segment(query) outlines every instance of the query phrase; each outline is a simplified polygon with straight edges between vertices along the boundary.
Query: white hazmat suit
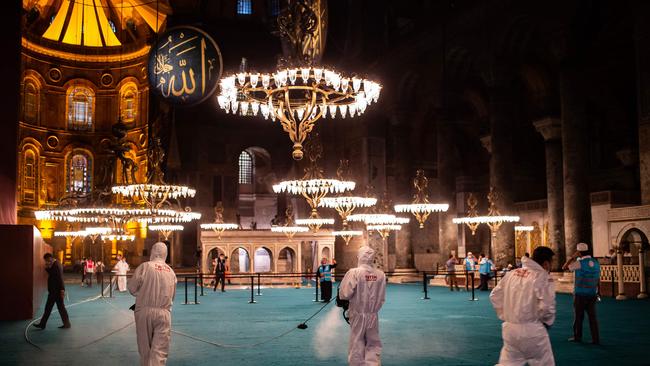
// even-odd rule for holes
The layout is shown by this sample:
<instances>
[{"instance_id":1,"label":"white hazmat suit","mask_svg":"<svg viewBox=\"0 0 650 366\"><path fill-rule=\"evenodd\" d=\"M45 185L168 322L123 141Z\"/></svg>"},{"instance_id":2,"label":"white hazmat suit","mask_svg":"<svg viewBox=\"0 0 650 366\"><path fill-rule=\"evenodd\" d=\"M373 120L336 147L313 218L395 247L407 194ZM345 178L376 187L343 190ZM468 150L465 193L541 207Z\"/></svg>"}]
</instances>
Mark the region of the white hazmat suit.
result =
<instances>
[{"instance_id":1,"label":"white hazmat suit","mask_svg":"<svg viewBox=\"0 0 650 366\"><path fill-rule=\"evenodd\" d=\"M129 266L125 259L122 258L115 266L114 268L116 272L117 276L117 285L119 292L123 292L127 290L127 278L126 276L129 269Z\"/></svg>"},{"instance_id":2,"label":"white hazmat suit","mask_svg":"<svg viewBox=\"0 0 650 366\"><path fill-rule=\"evenodd\" d=\"M159 242L153 245L149 262L145 262L138 266L131 280L128 284L128 288L131 294L136 297L135 316L138 349L142 366L165 365L171 340L171 309L176 287L177 280L174 271L165 262L167 255L167 246L163 243Z\"/></svg>"},{"instance_id":3,"label":"white hazmat suit","mask_svg":"<svg viewBox=\"0 0 650 366\"><path fill-rule=\"evenodd\" d=\"M510 271L492 291L490 298L498 317L503 321L502 328L503 347L500 354L499 365L523 365L527 363L532 366L550 366L555 364L551 345L546 326L551 326L555 320L556 308L555 291L552 279L546 270L531 258L522 257L522 268Z\"/></svg>"},{"instance_id":4,"label":"white hazmat suit","mask_svg":"<svg viewBox=\"0 0 650 366\"><path fill-rule=\"evenodd\" d=\"M380 365L380 357L382 346L379 335L378 312L385 301L386 282L384 273L372 266L375 254L374 250L366 246L359 248L358 257L358 267L350 269L346 274L340 286L339 293L340 299L349 300L350 333L348 363L353 366L361 366Z\"/></svg>"}]
</instances>

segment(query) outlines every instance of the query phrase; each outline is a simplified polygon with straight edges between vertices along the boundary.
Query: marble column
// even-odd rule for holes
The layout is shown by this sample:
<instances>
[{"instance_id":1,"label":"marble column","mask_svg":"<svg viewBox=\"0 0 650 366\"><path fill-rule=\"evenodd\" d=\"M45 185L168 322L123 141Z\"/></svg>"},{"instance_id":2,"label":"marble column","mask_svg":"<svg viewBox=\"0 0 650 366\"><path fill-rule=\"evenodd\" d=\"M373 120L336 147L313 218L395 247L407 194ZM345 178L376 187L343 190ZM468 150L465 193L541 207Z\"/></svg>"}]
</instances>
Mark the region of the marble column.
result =
<instances>
[{"instance_id":1,"label":"marble column","mask_svg":"<svg viewBox=\"0 0 650 366\"><path fill-rule=\"evenodd\" d=\"M647 293L645 273L645 251L643 246L643 242L638 244L639 248L639 268L640 292L637 296L638 299L644 299L648 297Z\"/></svg>"},{"instance_id":2,"label":"marble column","mask_svg":"<svg viewBox=\"0 0 650 366\"><path fill-rule=\"evenodd\" d=\"M450 254L452 250L458 253L458 225L453 223L452 219L458 215L456 201L456 173L460 158L458 155L454 138L453 127L453 123L446 118L441 118L437 124L437 165L438 187L438 196L435 202L446 203L450 204L447 212L443 212L439 214L439 224L438 237L440 248L441 259L443 260ZM432 223L436 215L434 212L429 219Z\"/></svg>"},{"instance_id":3,"label":"marble column","mask_svg":"<svg viewBox=\"0 0 650 366\"><path fill-rule=\"evenodd\" d=\"M514 103L510 88L504 83L498 83L491 87L489 93L491 145L490 170L490 185L500 195L496 205L502 215L511 215L515 214L513 198L513 143L512 134ZM505 266L515 263L515 244L514 223L504 223L492 239L492 258L497 266Z\"/></svg>"},{"instance_id":4,"label":"marble column","mask_svg":"<svg viewBox=\"0 0 650 366\"><path fill-rule=\"evenodd\" d=\"M617 293L616 300L624 300L628 298L625 295L624 281L623 264L623 255L622 251L619 246L616 251L617 257L617 269L618 285L618 289Z\"/></svg>"},{"instance_id":5,"label":"marble column","mask_svg":"<svg viewBox=\"0 0 650 366\"><path fill-rule=\"evenodd\" d=\"M415 174L415 170L412 165L411 141L410 136L411 131L407 122L410 117L406 111L397 107L393 112L392 126L391 127L392 133L393 159L392 163L394 176L393 174L392 200L395 202L410 202L412 198L412 180ZM399 235L391 234L394 238L395 268L414 268L414 252L412 236L410 231L412 225L403 225ZM384 254L386 257L386 262L390 263L389 256L392 251L388 249L388 244L383 246L388 250Z\"/></svg>"},{"instance_id":6,"label":"marble column","mask_svg":"<svg viewBox=\"0 0 650 366\"><path fill-rule=\"evenodd\" d=\"M533 123L536 129L543 137L545 141L545 156L547 191L548 223L551 247L555 253L551 269L558 272L565 261L564 220L563 174L562 148L561 139L561 120L554 118L544 118Z\"/></svg>"},{"instance_id":7,"label":"marble column","mask_svg":"<svg viewBox=\"0 0 650 366\"><path fill-rule=\"evenodd\" d=\"M580 70L580 65L564 66L560 74L560 91L562 122L562 153L563 157L564 199L565 255L570 256L575 252L577 243L582 242L592 245L591 202L588 182L589 178L590 155L589 146L589 122L587 114L584 85L584 75Z\"/></svg>"}]
</instances>

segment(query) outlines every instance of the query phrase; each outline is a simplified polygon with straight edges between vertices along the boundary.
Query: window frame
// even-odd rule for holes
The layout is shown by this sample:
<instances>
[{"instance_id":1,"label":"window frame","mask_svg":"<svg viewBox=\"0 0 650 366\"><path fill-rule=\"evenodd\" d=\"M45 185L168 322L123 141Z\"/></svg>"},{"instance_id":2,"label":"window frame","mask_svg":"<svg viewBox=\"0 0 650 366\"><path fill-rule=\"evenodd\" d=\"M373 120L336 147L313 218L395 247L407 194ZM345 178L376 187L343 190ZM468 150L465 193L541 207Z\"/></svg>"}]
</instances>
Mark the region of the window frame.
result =
<instances>
[{"instance_id":1,"label":"window frame","mask_svg":"<svg viewBox=\"0 0 650 366\"><path fill-rule=\"evenodd\" d=\"M68 88L66 95L66 129L68 130L82 132L94 132L94 116L95 94L93 90L86 86L75 85ZM86 100L81 100L82 97ZM82 115L80 117L80 111Z\"/></svg>"},{"instance_id":2,"label":"window frame","mask_svg":"<svg viewBox=\"0 0 650 366\"><path fill-rule=\"evenodd\" d=\"M245 184L253 184L254 178L254 155L244 149L238 156L238 184L242 185Z\"/></svg>"}]
</instances>

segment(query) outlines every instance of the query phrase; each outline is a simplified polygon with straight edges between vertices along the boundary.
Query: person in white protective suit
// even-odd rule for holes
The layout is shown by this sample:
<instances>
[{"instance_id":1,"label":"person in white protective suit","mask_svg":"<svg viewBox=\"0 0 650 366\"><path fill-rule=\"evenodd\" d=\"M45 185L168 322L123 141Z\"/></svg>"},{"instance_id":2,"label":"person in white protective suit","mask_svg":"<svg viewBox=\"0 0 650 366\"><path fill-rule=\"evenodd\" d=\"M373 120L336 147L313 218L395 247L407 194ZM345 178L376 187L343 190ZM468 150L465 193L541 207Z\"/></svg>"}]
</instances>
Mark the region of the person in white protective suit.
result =
<instances>
[{"instance_id":1,"label":"person in white protective suit","mask_svg":"<svg viewBox=\"0 0 650 366\"><path fill-rule=\"evenodd\" d=\"M158 242L153 245L149 262L145 262L138 266L128 286L129 292L136 297L135 312L135 319L138 349L142 366L165 365L171 340L171 311L172 303L175 293L177 280L174 271L165 262L167 255L167 247L164 243Z\"/></svg>"},{"instance_id":2,"label":"person in white protective suit","mask_svg":"<svg viewBox=\"0 0 650 366\"><path fill-rule=\"evenodd\" d=\"M118 255L118 261L114 267L114 270L118 276L116 281L117 283L118 290L121 292L127 291L127 273L130 268L124 257Z\"/></svg>"},{"instance_id":3,"label":"person in white protective suit","mask_svg":"<svg viewBox=\"0 0 650 366\"><path fill-rule=\"evenodd\" d=\"M369 247L363 245L358 252L358 267L349 270L342 281L339 291L339 297L344 300L349 300L349 315L351 328L350 332L348 361L351 366L361 366L380 365L380 357L382 346L379 334L378 313L385 301L386 281L384 272L373 267L375 251Z\"/></svg>"},{"instance_id":4,"label":"person in white protective suit","mask_svg":"<svg viewBox=\"0 0 650 366\"><path fill-rule=\"evenodd\" d=\"M549 273L554 252L548 247L540 246L535 249L532 258L522 257L522 267L507 273L490 294L490 299L499 319L503 320L502 329L503 346L500 354L499 365L512 366L516 365L547 366L555 365L554 358L547 330L555 321L556 305L554 284Z\"/></svg>"}]
</instances>

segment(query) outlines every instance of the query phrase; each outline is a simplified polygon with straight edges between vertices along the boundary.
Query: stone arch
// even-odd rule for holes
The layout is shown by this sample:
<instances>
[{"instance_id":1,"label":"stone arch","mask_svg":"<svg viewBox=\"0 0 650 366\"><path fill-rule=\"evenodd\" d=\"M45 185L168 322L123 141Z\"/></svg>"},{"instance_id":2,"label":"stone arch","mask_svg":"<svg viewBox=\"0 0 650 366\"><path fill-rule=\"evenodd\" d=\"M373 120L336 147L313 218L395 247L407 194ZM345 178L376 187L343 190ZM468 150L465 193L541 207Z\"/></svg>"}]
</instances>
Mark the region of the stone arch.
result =
<instances>
[{"instance_id":1,"label":"stone arch","mask_svg":"<svg viewBox=\"0 0 650 366\"><path fill-rule=\"evenodd\" d=\"M265 272L274 272L274 263L273 258L274 258L272 250L265 246L261 246L256 248L254 254L254 269L256 273Z\"/></svg>"},{"instance_id":2,"label":"stone arch","mask_svg":"<svg viewBox=\"0 0 650 366\"><path fill-rule=\"evenodd\" d=\"M21 119L25 122L31 123L38 125L40 121L40 115L43 96L43 89L46 84L44 80L40 74L33 70L27 70L23 73L23 77L21 85Z\"/></svg>"},{"instance_id":3,"label":"stone arch","mask_svg":"<svg viewBox=\"0 0 650 366\"><path fill-rule=\"evenodd\" d=\"M19 180L20 202L25 205L38 206L40 199L40 181L41 177L40 164L40 155L41 151L40 146L27 142L23 142L21 149L19 163Z\"/></svg>"},{"instance_id":4,"label":"stone arch","mask_svg":"<svg viewBox=\"0 0 650 366\"><path fill-rule=\"evenodd\" d=\"M630 253L634 251L638 252L638 246L640 245L646 250L650 248L650 244L647 235L640 229L637 227L630 225L628 225L622 229L617 237L617 244L623 252L630 252Z\"/></svg>"},{"instance_id":5,"label":"stone arch","mask_svg":"<svg viewBox=\"0 0 650 366\"><path fill-rule=\"evenodd\" d=\"M296 271L296 267L297 261L296 253L294 249L288 246L286 246L279 251L277 259L277 263L276 268L277 268L277 272L282 273L291 273Z\"/></svg>"},{"instance_id":6,"label":"stone arch","mask_svg":"<svg viewBox=\"0 0 650 366\"><path fill-rule=\"evenodd\" d=\"M213 273L214 271L214 265L213 261L217 258L220 256L218 255L224 254L224 256L228 256L227 255L223 248L219 247L213 247L207 254L207 267L208 273Z\"/></svg>"},{"instance_id":7,"label":"stone arch","mask_svg":"<svg viewBox=\"0 0 650 366\"><path fill-rule=\"evenodd\" d=\"M130 77L122 79L118 85L117 90L119 90L118 107L122 121L127 124L136 122L139 115L140 107L139 109L140 101L140 88L139 90L137 79Z\"/></svg>"},{"instance_id":8,"label":"stone arch","mask_svg":"<svg viewBox=\"0 0 650 366\"><path fill-rule=\"evenodd\" d=\"M245 248L240 246L233 249L230 256L229 255L230 270L233 274L242 273L246 273L250 272L251 268L250 258L249 251Z\"/></svg>"}]
</instances>

